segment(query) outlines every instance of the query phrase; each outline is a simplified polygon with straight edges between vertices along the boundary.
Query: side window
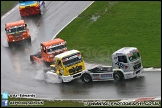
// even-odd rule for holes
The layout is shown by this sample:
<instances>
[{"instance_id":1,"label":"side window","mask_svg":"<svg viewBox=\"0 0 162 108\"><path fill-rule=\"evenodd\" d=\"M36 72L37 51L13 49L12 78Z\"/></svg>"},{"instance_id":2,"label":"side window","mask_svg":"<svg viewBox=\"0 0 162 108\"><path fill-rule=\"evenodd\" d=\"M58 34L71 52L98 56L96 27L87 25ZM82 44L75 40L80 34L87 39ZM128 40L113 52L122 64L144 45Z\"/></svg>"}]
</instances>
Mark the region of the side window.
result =
<instances>
[{"instance_id":1,"label":"side window","mask_svg":"<svg viewBox=\"0 0 162 108\"><path fill-rule=\"evenodd\" d=\"M62 66L61 63L60 59L59 61L58 59L57 64L60 66Z\"/></svg>"},{"instance_id":2,"label":"side window","mask_svg":"<svg viewBox=\"0 0 162 108\"><path fill-rule=\"evenodd\" d=\"M45 48L42 44L41 46L41 52L42 50L45 54L46 52L46 46Z\"/></svg>"},{"instance_id":3,"label":"side window","mask_svg":"<svg viewBox=\"0 0 162 108\"><path fill-rule=\"evenodd\" d=\"M56 64L57 62L56 63L57 59L54 59L53 64Z\"/></svg>"},{"instance_id":4,"label":"side window","mask_svg":"<svg viewBox=\"0 0 162 108\"><path fill-rule=\"evenodd\" d=\"M120 62L127 63L127 61L126 56L118 56L118 61Z\"/></svg>"},{"instance_id":5,"label":"side window","mask_svg":"<svg viewBox=\"0 0 162 108\"><path fill-rule=\"evenodd\" d=\"M45 54L46 52L46 48L44 46L43 50Z\"/></svg>"}]
</instances>

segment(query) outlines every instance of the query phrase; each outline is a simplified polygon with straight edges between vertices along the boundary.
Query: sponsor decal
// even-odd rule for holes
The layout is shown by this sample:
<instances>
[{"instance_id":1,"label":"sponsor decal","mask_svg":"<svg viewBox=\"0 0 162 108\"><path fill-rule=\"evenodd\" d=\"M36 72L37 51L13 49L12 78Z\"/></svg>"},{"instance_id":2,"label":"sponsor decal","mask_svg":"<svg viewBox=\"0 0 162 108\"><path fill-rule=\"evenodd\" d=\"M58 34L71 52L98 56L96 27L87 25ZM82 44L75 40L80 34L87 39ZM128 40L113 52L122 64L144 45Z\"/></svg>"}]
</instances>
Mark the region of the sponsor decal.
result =
<instances>
[{"instance_id":1,"label":"sponsor decal","mask_svg":"<svg viewBox=\"0 0 162 108\"><path fill-rule=\"evenodd\" d=\"M99 80L100 79L99 74L93 74L93 76L95 80Z\"/></svg>"},{"instance_id":2,"label":"sponsor decal","mask_svg":"<svg viewBox=\"0 0 162 108\"><path fill-rule=\"evenodd\" d=\"M74 55L63 59L62 61L64 62L78 57L80 60L81 58L81 54L76 54L78 55Z\"/></svg>"},{"instance_id":3,"label":"sponsor decal","mask_svg":"<svg viewBox=\"0 0 162 108\"><path fill-rule=\"evenodd\" d=\"M117 58L118 57L114 57L115 61Z\"/></svg>"},{"instance_id":4,"label":"sponsor decal","mask_svg":"<svg viewBox=\"0 0 162 108\"><path fill-rule=\"evenodd\" d=\"M112 74L101 74L101 77L112 77Z\"/></svg>"},{"instance_id":5,"label":"sponsor decal","mask_svg":"<svg viewBox=\"0 0 162 108\"><path fill-rule=\"evenodd\" d=\"M99 74L93 74L93 76L99 76Z\"/></svg>"},{"instance_id":6,"label":"sponsor decal","mask_svg":"<svg viewBox=\"0 0 162 108\"><path fill-rule=\"evenodd\" d=\"M124 68L127 69L129 67L119 62L114 63L120 67L120 68Z\"/></svg>"}]
</instances>

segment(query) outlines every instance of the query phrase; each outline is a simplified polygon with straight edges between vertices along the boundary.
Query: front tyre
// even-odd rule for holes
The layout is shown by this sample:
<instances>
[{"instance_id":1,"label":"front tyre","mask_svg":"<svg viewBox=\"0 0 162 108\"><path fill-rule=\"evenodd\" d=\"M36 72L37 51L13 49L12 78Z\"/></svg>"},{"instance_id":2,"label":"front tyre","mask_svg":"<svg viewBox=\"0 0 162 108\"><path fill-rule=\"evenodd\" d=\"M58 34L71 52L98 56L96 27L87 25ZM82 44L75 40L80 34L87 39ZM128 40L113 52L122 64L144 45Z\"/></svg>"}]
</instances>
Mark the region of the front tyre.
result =
<instances>
[{"instance_id":1,"label":"front tyre","mask_svg":"<svg viewBox=\"0 0 162 108\"><path fill-rule=\"evenodd\" d=\"M113 75L114 80L118 81L122 81L123 80L123 76L121 72L115 72Z\"/></svg>"},{"instance_id":2,"label":"front tyre","mask_svg":"<svg viewBox=\"0 0 162 108\"><path fill-rule=\"evenodd\" d=\"M92 79L90 74L86 73L82 75L82 81L86 83L88 83L92 82Z\"/></svg>"}]
</instances>

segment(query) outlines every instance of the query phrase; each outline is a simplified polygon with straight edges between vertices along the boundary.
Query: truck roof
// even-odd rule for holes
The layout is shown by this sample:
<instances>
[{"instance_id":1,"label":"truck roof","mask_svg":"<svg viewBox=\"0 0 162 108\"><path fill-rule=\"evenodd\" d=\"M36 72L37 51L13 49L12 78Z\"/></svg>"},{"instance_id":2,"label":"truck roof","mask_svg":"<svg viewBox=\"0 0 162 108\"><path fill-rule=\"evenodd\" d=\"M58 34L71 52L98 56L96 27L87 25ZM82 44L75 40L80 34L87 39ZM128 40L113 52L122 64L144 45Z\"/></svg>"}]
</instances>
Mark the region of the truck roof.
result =
<instances>
[{"instance_id":1,"label":"truck roof","mask_svg":"<svg viewBox=\"0 0 162 108\"><path fill-rule=\"evenodd\" d=\"M62 42L65 42L63 39L57 38L56 39L47 41L45 42L41 42L41 44L43 44L45 46L50 46L56 44L58 44Z\"/></svg>"},{"instance_id":2,"label":"truck roof","mask_svg":"<svg viewBox=\"0 0 162 108\"><path fill-rule=\"evenodd\" d=\"M138 48L134 47L124 47L114 52L113 55L117 53L121 53L126 54L133 50L136 50Z\"/></svg>"},{"instance_id":3,"label":"truck roof","mask_svg":"<svg viewBox=\"0 0 162 108\"><path fill-rule=\"evenodd\" d=\"M25 24L25 21L24 20L20 20L18 21L7 23L6 23L5 27L6 25L6 28L17 26L20 26Z\"/></svg>"},{"instance_id":4,"label":"truck roof","mask_svg":"<svg viewBox=\"0 0 162 108\"><path fill-rule=\"evenodd\" d=\"M55 56L55 58L62 58L70 55L76 53L81 53L77 50L70 50L65 52L64 52Z\"/></svg>"},{"instance_id":5,"label":"truck roof","mask_svg":"<svg viewBox=\"0 0 162 108\"><path fill-rule=\"evenodd\" d=\"M24 6L32 6L30 7L35 6L39 4L38 1L19 1L19 8L22 9L26 7Z\"/></svg>"}]
</instances>

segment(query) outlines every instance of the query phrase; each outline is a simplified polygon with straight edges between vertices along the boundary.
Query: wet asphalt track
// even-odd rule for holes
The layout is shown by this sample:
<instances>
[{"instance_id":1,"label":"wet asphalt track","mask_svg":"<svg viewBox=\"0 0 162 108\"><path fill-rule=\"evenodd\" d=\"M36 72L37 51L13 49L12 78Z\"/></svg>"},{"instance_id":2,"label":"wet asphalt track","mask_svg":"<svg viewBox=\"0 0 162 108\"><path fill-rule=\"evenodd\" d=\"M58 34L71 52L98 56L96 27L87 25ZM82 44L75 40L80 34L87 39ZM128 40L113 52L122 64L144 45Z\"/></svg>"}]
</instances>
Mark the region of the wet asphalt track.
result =
<instances>
[{"instance_id":1,"label":"wet asphalt track","mask_svg":"<svg viewBox=\"0 0 162 108\"><path fill-rule=\"evenodd\" d=\"M8 45L6 40L4 27L5 23L15 21L21 19L18 9L14 11L8 16L1 20L1 92L6 91L10 93L28 93L28 94L32 93L36 94L37 98L63 99L116 99L127 98L148 97L161 96L161 72L144 72L136 79L126 80L122 82L107 81L103 82L93 82L89 84L85 84L80 81L82 80L75 80L69 83L62 84L58 83L46 83L43 79L42 73L42 69L41 65L32 65L29 59L29 55L35 53L39 50L39 46L40 42L49 40L53 38L63 27L75 17L83 11L92 1L52 1L54 2L46 1L46 8L42 16L33 16L24 18L27 23L28 24L32 39L32 46L20 47L13 49L8 49ZM91 63L86 66L91 66Z\"/></svg>"}]
</instances>

